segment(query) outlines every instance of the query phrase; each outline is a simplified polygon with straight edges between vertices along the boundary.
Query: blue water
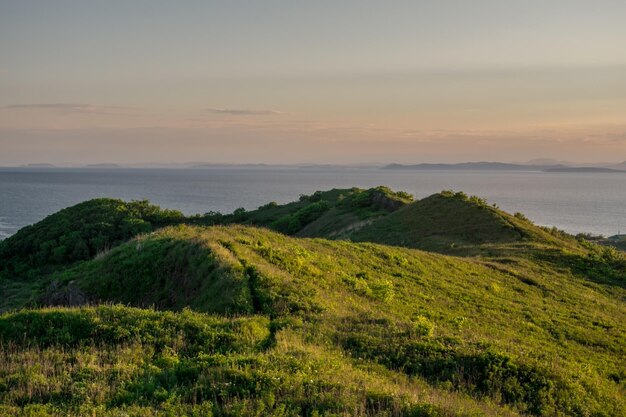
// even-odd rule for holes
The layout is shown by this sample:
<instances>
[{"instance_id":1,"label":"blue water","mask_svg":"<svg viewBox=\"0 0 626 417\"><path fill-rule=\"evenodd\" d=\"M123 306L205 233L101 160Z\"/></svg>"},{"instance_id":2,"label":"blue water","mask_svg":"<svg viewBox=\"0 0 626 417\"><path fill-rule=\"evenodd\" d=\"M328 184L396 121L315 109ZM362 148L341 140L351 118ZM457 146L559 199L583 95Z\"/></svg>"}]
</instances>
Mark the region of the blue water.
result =
<instances>
[{"instance_id":1,"label":"blue water","mask_svg":"<svg viewBox=\"0 0 626 417\"><path fill-rule=\"evenodd\" d=\"M147 199L163 207L177 209L187 214L204 213L210 211L230 212L239 207L252 209L271 201L283 203L295 200L301 195L337 187L367 187L386 185L398 190L405 190L420 198L445 189L461 190L484 198L510 212L522 212L538 224L557 227L572 233L588 232L607 236L626 231L626 174L604 173L575 173L444 171L389 171L377 169L305 168L223 168L201 169L58 169L2 168L0 172L0 239L8 237L24 226L38 221L62 208L96 197L112 197L126 199Z\"/></svg>"}]
</instances>

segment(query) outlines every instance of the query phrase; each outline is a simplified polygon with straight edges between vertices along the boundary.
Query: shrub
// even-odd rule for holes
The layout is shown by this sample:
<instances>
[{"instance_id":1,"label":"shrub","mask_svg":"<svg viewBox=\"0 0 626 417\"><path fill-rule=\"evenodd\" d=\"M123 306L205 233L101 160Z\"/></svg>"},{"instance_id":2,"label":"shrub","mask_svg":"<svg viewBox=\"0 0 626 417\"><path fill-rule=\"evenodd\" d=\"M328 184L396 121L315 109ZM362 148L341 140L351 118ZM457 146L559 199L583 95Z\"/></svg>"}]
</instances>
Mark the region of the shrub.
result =
<instances>
[{"instance_id":1,"label":"shrub","mask_svg":"<svg viewBox=\"0 0 626 417\"><path fill-rule=\"evenodd\" d=\"M515 212L514 215L514 217L520 220L528 222L529 220L523 213L519 212Z\"/></svg>"},{"instance_id":2,"label":"shrub","mask_svg":"<svg viewBox=\"0 0 626 417\"><path fill-rule=\"evenodd\" d=\"M237 208L233 213L233 220L236 222L240 222L245 221L247 217L247 213L245 209L246 208Z\"/></svg>"},{"instance_id":3,"label":"shrub","mask_svg":"<svg viewBox=\"0 0 626 417\"><path fill-rule=\"evenodd\" d=\"M417 336L422 337L433 337L434 333L435 326L430 320L423 316L418 316L414 321L414 331Z\"/></svg>"}]
</instances>

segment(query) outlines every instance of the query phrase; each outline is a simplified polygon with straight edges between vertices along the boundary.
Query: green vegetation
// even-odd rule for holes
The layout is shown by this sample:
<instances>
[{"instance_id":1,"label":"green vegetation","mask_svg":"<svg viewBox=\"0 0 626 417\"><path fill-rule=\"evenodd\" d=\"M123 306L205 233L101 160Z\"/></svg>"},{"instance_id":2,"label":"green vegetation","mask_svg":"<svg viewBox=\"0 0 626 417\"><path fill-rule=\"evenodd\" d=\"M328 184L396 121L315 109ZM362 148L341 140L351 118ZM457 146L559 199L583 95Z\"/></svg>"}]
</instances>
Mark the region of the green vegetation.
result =
<instances>
[{"instance_id":1,"label":"green vegetation","mask_svg":"<svg viewBox=\"0 0 626 417\"><path fill-rule=\"evenodd\" d=\"M514 216L487 204L485 200L475 197L469 197L461 192L444 191L408 205L366 228L356 231L349 236L356 241L367 241L400 246L405 246L446 253L467 255L474 254L484 245L505 244L526 241L554 243L564 243L557 240L549 233L535 226L519 212Z\"/></svg>"},{"instance_id":2,"label":"green vegetation","mask_svg":"<svg viewBox=\"0 0 626 417\"><path fill-rule=\"evenodd\" d=\"M260 207L256 210L247 212L243 209L236 210L233 214L224 216L218 213L210 213L198 222L205 225L228 224L243 224L267 227L285 234L303 237L345 237L353 230L370 223L374 220L385 216L411 202L413 198L410 194L403 192L395 192L386 187L382 186L366 190L357 188L347 189L335 189L323 192L318 191L311 195L302 195L298 201L282 205L270 203Z\"/></svg>"},{"instance_id":3,"label":"green vegetation","mask_svg":"<svg viewBox=\"0 0 626 417\"><path fill-rule=\"evenodd\" d=\"M614 246L616 248L622 251L626 251L626 235L621 234L623 235L617 235L610 237L603 242L604 243L608 245Z\"/></svg>"},{"instance_id":4,"label":"green vegetation","mask_svg":"<svg viewBox=\"0 0 626 417\"><path fill-rule=\"evenodd\" d=\"M0 316L0 333L5 341L0 356L0 413L5 415L42 416L74 415L121 416L282 416L365 415L438 416L451 415L450 407L467 409L466 415L492 409L493 405L481 404L455 394L450 395L419 382L395 376L381 368L360 366L339 352L321 349L304 341L287 324L271 326L265 317L225 318L194 313L188 310L178 313L133 309L117 306L102 306L97 308L65 309L43 309L36 312L22 312Z\"/></svg>"},{"instance_id":5,"label":"green vegetation","mask_svg":"<svg viewBox=\"0 0 626 417\"><path fill-rule=\"evenodd\" d=\"M53 269L21 287L12 279L7 287L16 295L4 300L0 308L29 306L0 315L0 415L49 416L301 416L495 416L520 415L622 416L626 411L626 259L621 252L552 230L537 227L521 215L511 216L477 198L449 191L412 203L409 197L381 188L369 190L334 190L305 197L288 205L269 204L254 211L186 219L185 223L141 234L89 260ZM51 304L68 304L69 293L98 307L45 307ZM299 228L280 229L297 218ZM181 216L163 222L177 223ZM300 238L325 234L325 238Z\"/></svg>"},{"instance_id":6,"label":"green vegetation","mask_svg":"<svg viewBox=\"0 0 626 417\"><path fill-rule=\"evenodd\" d=\"M125 202L121 200L109 199L94 199L60 211L33 225L25 227L12 236L0 243L0 278L36 279L43 273L77 262L90 259L99 253L125 241L138 234L150 232L158 227L182 221L184 217L180 212L161 209L144 201Z\"/></svg>"}]
</instances>

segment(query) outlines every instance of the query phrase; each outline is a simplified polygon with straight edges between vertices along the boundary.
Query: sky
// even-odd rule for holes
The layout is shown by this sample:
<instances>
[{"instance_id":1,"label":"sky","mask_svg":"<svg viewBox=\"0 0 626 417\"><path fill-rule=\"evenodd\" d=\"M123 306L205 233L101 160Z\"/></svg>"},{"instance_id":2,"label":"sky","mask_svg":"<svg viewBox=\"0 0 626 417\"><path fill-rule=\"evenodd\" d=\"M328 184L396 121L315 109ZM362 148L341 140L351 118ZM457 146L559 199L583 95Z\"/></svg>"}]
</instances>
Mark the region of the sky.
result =
<instances>
[{"instance_id":1,"label":"sky","mask_svg":"<svg viewBox=\"0 0 626 417\"><path fill-rule=\"evenodd\" d=\"M514 162L542 158L580 162L618 162L626 160L626 4L624 0L505 0L371 1L367 0L265 1L54 0L0 0L0 166L34 163L73 164L98 163L134 164L199 162L214 163L330 163L334 164L493 161Z\"/></svg>"}]
</instances>

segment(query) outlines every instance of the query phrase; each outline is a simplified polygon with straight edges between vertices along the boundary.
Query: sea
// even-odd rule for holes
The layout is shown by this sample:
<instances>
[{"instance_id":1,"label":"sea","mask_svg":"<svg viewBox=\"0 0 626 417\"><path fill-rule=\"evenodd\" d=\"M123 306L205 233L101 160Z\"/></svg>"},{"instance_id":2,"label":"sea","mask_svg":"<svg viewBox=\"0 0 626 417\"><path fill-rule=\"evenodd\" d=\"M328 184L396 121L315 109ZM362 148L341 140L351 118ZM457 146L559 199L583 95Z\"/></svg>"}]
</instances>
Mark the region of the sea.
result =
<instances>
[{"instance_id":1,"label":"sea","mask_svg":"<svg viewBox=\"0 0 626 417\"><path fill-rule=\"evenodd\" d=\"M186 214L203 214L211 211L229 213L240 207L250 210L272 201L284 203L298 199L300 195L328 189L357 187L366 188L382 185L409 192L419 199L443 190L454 190L481 197L509 212L521 212L537 224L561 229L571 233L587 233L608 236L626 232L626 173L598 173L494 171L426 171L388 170L376 168L300 167L239 167L213 168L200 169L112 168L0 168L0 239L7 238L24 226L32 224L61 209L92 198L109 197L127 200L148 200L162 207L179 210Z\"/></svg>"}]
</instances>

